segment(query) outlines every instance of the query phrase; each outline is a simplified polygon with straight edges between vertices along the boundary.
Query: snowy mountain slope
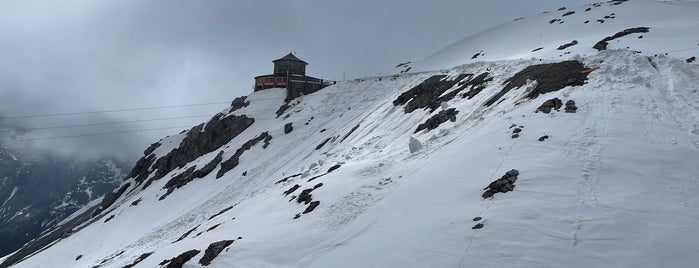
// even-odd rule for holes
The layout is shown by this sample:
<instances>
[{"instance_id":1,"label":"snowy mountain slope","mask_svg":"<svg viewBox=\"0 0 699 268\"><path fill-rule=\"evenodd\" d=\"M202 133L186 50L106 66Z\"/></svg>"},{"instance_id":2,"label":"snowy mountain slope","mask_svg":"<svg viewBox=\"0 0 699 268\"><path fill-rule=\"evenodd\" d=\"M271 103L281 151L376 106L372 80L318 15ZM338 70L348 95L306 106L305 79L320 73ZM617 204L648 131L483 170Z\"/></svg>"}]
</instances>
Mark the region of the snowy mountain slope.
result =
<instances>
[{"instance_id":1,"label":"snowy mountain slope","mask_svg":"<svg viewBox=\"0 0 699 268\"><path fill-rule=\"evenodd\" d=\"M634 1L608 1L576 8L568 8L547 12L534 16L518 19L513 21L465 38L443 49L423 60L409 65L401 66L400 71L412 66L411 71L426 71L447 68L473 62L513 59L539 58L548 59L566 59L578 55L589 55L598 52L593 46L606 37L633 27L648 27L650 32L632 34L610 41L608 48L613 49L626 48L640 52L644 55L664 54L683 59L699 56L699 6L694 2L677 1L673 2L662 2L650 0L636 0ZM559 49L562 45L574 42L578 43L563 49Z\"/></svg>"},{"instance_id":2,"label":"snowy mountain slope","mask_svg":"<svg viewBox=\"0 0 699 268\"><path fill-rule=\"evenodd\" d=\"M232 112L257 118L253 125L222 148L227 154L264 130L274 136L267 150L258 145L242 155L239 165L218 180L213 172L182 187L160 202L167 176L141 191L136 190L117 202L108 222L98 221L22 263L16 267L41 267L46 265L120 267L130 263L143 253L155 252L138 265L149 268L190 249L204 250L210 243L230 238L236 241L212 263L217 267L380 267L561 266L632 266L651 267L661 265L685 267L699 263L697 196L699 173L696 163L699 153L696 127L699 97L696 66L666 57L653 58L657 71L646 58L626 51L608 51L582 60L587 66L600 63L600 69L591 73L586 85L545 94L536 99L522 101L523 89L510 91L503 102L487 108L481 105L499 90L510 74L540 61L528 60L482 63L451 69L449 75L489 71L494 80L472 100L456 98L448 104L460 111L455 122L446 122L432 132L414 134L425 148L411 155L406 145L415 127L430 116L421 109L405 115L402 106L394 106L390 101L437 72L402 76L394 80L377 78L340 83L308 97L286 112L290 117L275 119L274 108L282 103L283 91L271 90L250 94L248 107ZM521 172L514 191L483 200L481 194L489 182L513 168ZM324 183L311 194L321 203L313 212L292 218L306 208L281 194L297 183L304 189ZM546 98L574 99L579 106L578 113L552 112L548 114L533 112ZM314 150L325 138L347 134L357 123L361 126L343 142L336 140ZM218 151L214 151L171 173L175 175L193 165L209 162ZM309 183L308 179L339 163L342 167ZM302 170L309 173L275 185L278 180ZM473 217L483 217L484 229L472 230ZM519 138L511 139L512 123L523 127ZM282 125L292 121L295 130L284 136ZM185 239L173 244L179 237L196 227ZM324 163L309 171L309 165L320 160ZM212 216L230 206L234 207L209 220ZM193 268L201 253L188 263ZM536 139L545 134L550 138L542 142ZM138 206L129 205L140 198Z\"/></svg>"},{"instance_id":3,"label":"snowy mountain slope","mask_svg":"<svg viewBox=\"0 0 699 268\"><path fill-rule=\"evenodd\" d=\"M284 105L285 92L278 88L252 93L242 102L192 130L165 138L149 149L120 190L121 194L94 220L48 248L15 265L21 267L122 267L135 263L135 267L154 267L184 263L184 267L199 267L203 257L221 252L209 265L213 267L571 267L693 267L699 265L699 198L693 194L699 190L699 68L681 58L641 55L611 47L607 50L575 58L583 64L547 58L476 62L448 69L448 62L432 71L344 81ZM514 190L483 199L484 188L514 168L519 171ZM552 98L575 101L576 113L567 113L565 108L536 112L540 106ZM413 136L423 148L411 154L407 145ZM519 74L532 70L530 78L539 77L536 81L523 79ZM415 131L421 124L431 130ZM210 247L221 240L226 246ZM280 113L279 107L291 106Z\"/></svg>"}]
</instances>

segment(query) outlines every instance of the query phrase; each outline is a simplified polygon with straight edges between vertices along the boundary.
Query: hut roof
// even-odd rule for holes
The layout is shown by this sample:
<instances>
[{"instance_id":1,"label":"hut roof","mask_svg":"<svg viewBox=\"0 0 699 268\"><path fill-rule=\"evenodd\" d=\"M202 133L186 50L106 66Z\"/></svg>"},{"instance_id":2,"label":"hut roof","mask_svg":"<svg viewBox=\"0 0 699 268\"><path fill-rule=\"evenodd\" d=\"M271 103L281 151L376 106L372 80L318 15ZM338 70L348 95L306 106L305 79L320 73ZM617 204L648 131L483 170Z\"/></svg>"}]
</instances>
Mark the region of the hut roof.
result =
<instances>
[{"instance_id":1,"label":"hut roof","mask_svg":"<svg viewBox=\"0 0 699 268\"><path fill-rule=\"evenodd\" d=\"M273 62L282 61L294 61L301 62L307 65L308 63L298 58L291 53L289 53L289 54L279 59L273 61Z\"/></svg>"}]
</instances>

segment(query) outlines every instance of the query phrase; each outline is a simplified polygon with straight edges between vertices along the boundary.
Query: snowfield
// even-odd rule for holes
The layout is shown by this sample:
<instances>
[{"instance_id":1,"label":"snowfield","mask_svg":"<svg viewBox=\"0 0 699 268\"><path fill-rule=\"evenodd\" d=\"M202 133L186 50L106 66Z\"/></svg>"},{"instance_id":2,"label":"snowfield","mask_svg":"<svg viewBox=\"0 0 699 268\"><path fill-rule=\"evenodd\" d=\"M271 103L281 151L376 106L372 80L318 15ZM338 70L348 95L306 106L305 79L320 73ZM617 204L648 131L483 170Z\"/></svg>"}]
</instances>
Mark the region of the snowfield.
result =
<instances>
[{"instance_id":1,"label":"snowfield","mask_svg":"<svg viewBox=\"0 0 699 268\"><path fill-rule=\"evenodd\" d=\"M256 121L225 145L175 169L146 187L129 178L127 191L94 222L12 267L122 267L134 263L142 254L151 253L134 267L160 267L185 251L200 250L182 267L197 267L209 244L224 240L235 240L211 261L210 267L663 267L699 267L699 115L699 67L684 58L659 52L699 40L696 8L649 1L611 2L592 8L595 16L616 13L616 18L608 22L620 30L643 25L652 28L642 40L663 40L624 50L624 44L611 41L607 50L595 51L591 45L614 32L586 32L566 25L583 22L584 6L551 31L547 22L535 27L558 11L520 20L466 39L413 66L418 72L345 81L291 101L287 110L276 116L285 99L285 89L273 89L250 93L246 107L222 111L225 117L245 115ZM582 62L589 73L583 86L567 86L531 99L525 97L545 81L528 81L525 85L508 91L491 106L483 105L502 90L506 81L527 67L572 59ZM462 97L469 87L432 110L419 108L407 114L405 104L394 105L400 95L439 74L438 83L458 80L462 74L474 74L463 82L486 72L488 78L471 98ZM162 199L168 181L195 166L197 170L213 161L222 150L222 160L231 158L241 146L265 132L273 137L264 149L262 140L240 154L239 164L217 179L221 164L202 178L195 178ZM484 188L514 168L519 171L514 190L483 199ZM535 112L545 101L555 98L575 101L576 113L566 113L562 107L549 113ZM152 153L162 158L186 140L187 132L164 138ZM458 112L453 120L445 120L433 129L414 132L426 120L451 108ZM579 34L572 53L559 57L554 46L569 42L567 34ZM516 46L529 51L546 42L543 52L521 54L500 37L521 40ZM487 53L476 62L446 55L469 54L475 46ZM438 98L447 96L463 85L455 82ZM412 154L408 146L412 137L422 146ZM638 25L639 12L653 15ZM296 200L310 197L308 205ZM289 122L294 130L284 131ZM622 37L636 40L637 35Z\"/></svg>"}]
</instances>

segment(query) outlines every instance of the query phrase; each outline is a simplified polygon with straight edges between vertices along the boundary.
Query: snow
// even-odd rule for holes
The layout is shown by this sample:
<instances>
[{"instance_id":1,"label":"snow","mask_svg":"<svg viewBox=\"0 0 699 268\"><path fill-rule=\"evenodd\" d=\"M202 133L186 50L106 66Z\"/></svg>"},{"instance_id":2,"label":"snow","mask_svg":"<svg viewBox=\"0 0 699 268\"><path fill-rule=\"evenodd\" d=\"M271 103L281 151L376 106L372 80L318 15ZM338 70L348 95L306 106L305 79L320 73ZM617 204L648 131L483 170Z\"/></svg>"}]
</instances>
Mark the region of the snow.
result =
<instances>
[{"instance_id":1,"label":"snow","mask_svg":"<svg viewBox=\"0 0 699 268\"><path fill-rule=\"evenodd\" d=\"M15 266L20 267L123 267L145 252L155 252L136 267L153 267L190 249L203 250L211 243L226 239L237 240L212 263L211 267L699 267L699 164L699 67L673 55L646 56L617 48L613 41L607 51L579 53L578 59L587 65L600 67L589 75L586 85L544 94L533 100L522 100L528 88L536 87L534 80L506 94L501 102L486 108L483 103L502 89L503 82L527 66L560 60L548 58L515 57L484 49L486 55L471 63L434 60L439 67L396 77L368 78L345 81L290 102L291 108L278 119L275 113L286 96L282 88L251 93L248 107L222 113L253 116L256 123L226 145L187 164L150 185L119 198L101 219ZM479 74L487 71L494 79L473 99L454 98L446 104L459 111L456 122L446 122L430 132L412 132L432 114L422 109L405 115L403 107L392 105L394 98L433 75ZM258 144L241 156L240 165L216 180L217 169L206 177L194 180L159 202L167 180L194 165L204 166L222 149L227 160L242 144L267 130L273 137L267 150ZM661 3L642 1L591 9L599 14L617 12L617 27L638 26L629 14L643 10L665 10L666 25L686 17L691 8L672 9ZM515 190L483 200L483 188L512 168L520 171ZM323 183L311 195L321 204L312 212L293 219L307 207L281 194L296 184L302 187L291 195ZM553 112L533 113L541 103L553 97L577 102L577 113ZM544 28L532 26L528 36L521 28L504 25L493 30L502 37L520 33L521 43L533 42L530 34ZM548 47L569 42L563 29L543 35ZM162 156L181 143L182 136L167 137L155 155ZM661 30L658 11L647 19L652 34L672 33L672 29ZM412 137L420 141L422 149L412 154L407 145ZM524 126L519 138L512 139L510 125ZM311 182L307 181L338 164L342 167ZM590 41L580 38L576 49L591 49ZM474 217L482 217L483 229L472 229ZM197 226L197 230L175 244L180 235ZM300 172L305 174L277 184L280 179ZM293 123L294 131L284 135L284 124ZM230 206L235 207L209 221L210 217ZM195 267L201 253L184 266ZM330 137L330 141L316 151L316 146ZM444 51L456 51L462 41ZM498 35L484 31L479 38ZM492 42L490 49L508 42ZM689 37L677 35L678 44ZM516 22L533 23L535 17ZM566 17L566 26L577 14ZM136 206L130 206L137 198L143 200ZM538 141L545 134L551 138Z\"/></svg>"},{"instance_id":2,"label":"snow","mask_svg":"<svg viewBox=\"0 0 699 268\"><path fill-rule=\"evenodd\" d=\"M663 2L648 0L636 0L617 5L604 2L600 8L589 5L572 9L558 10L510 22L468 37L449 46L421 61L411 64L411 71L427 71L456 66L472 62L535 58L552 59L566 59L581 55L590 55L597 52L593 47L594 43L625 29L635 27L649 27L651 32L640 34L633 34L610 42L610 48L629 48L633 50L641 51L643 55L651 55L667 53L671 56L685 59L699 54L699 21L697 17L699 6L694 2L685 1ZM578 44L563 50L557 50L558 46L576 40ZM548 23L555 19L562 19L564 23ZM562 14L575 10L575 14L563 17ZM482 51L482 55L472 60L472 56ZM614 18L603 18L614 13ZM601 18L605 23L596 22ZM534 52L538 47L543 49ZM643 39L637 39L641 34ZM589 7L590 11L584 11Z\"/></svg>"},{"instance_id":3,"label":"snow","mask_svg":"<svg viewBox=\"0 0 699 268\"><path fill-rule=\"evenodd\" d=\"M4 207L7 203L8 202L13 198L16 193L18 189L18 187L14 187L10 194L10 196L4 201L0 207Z\"/></svg>"}]
</instances>

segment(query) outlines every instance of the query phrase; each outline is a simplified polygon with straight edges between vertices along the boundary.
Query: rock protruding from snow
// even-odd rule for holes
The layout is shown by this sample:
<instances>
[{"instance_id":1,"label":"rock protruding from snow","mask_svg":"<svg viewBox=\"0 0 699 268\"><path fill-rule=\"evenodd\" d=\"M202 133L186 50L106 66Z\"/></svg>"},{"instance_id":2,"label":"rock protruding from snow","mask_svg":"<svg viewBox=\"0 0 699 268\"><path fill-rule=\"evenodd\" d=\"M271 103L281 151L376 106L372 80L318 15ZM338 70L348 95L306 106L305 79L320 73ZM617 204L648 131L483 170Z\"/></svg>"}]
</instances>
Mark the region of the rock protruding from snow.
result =
<instances>
[{"instance_id":1,"label":"rock protruding from snow","mask_svg":"<svg viewBox=\"0 0 699 268\"><path fill-rule=\"evenodd\" d=\"M246 101L247 96L243 96L236 98L232 101L231 106L230 112L232 112L243 108L249 105L251 103L248 101Z\"/></svg>"},{"instance_id":2,"label":"rock protruding from snow","mask_svg":"<svg viewBox=\"0 0 699 268\"><path fill-rule=\"evenodd\" d=\"M239 159L241 155L246 151L250 149L259 142L264 140L265 143L262 148L266 148L269 143L272 137L268 132L263 132L257 137L250 140L245 143L239 148L236 150L235 154L225 161L221 163L221 167L216 176L217 179L222 177L226 173L234 168L239 164Z\"/></svg>"},{"instance_id":3,"label":"rock protruding from snow","mask_svg":"<svg viewBox=\"0 0 699 268\"><path fill-rule=\"evenodd\" d=\"M576 106L574 101L572 100L568 100L565 104L565 112L568 113L576 113L577 109L577 106Z\"/></svg>"},{"instance_id":4,"label":"rock protruding from snow","mask_svg":"<svg viewBox=\"0 0 699 268\"><path fill-rule=\"evenodd\" d=\"M447 75L434 75L416 86L398 96L393 102L394 106L405 105L404 110L405 113L410 113L418 109L427 109L433 113L437 108L442 107L442 103L448 102L458 95L462 91L468 88L470 90L463 94L462 98L472 98L485 88L485 83L492 80L488 72L475 76L472 74L461 74L452 80L446 79ZM458 87L451 91L447 91L458 84Z\"/></svg>"},{"instance_id":5,"label":"rock protruding from snow","mask_svg":"<svg viewBox=\"0 0 699 268\"><path fill-rule=\"evenodd\" d=\"M224 240L216 242L210 244L205 251L203 257L199 260L199 264L206 266L210 265L213 260L226 248L231 245L234 241L235 240Z\"/></svg>"},{"instance_id":6,"label":"rock protruding from snow","mask_svg":"<svg viewBox=\"0 0 699 268\"><path fill-rule=\"evenodd\" d=\"M443 123L448 121L455 122L456 120L456 115L460 112L453 108L449 108L449 109L441 111L425 121L423 124L418 125L417 129L413 132L416 133L424 129L431 130L436 128Z\"/></svg>"},{"instance_id":7,"label":"rock protruding from snow","mask_svg":"<svg viewBox=\"0 0 699 268\"><path fill-rule=\"evenodd\" d=\"M201 124L190 129L178 148L174 149L161 158L156 159L153 154L145 156L138 161L130 176L140 183L150 176L151 172L155 172L155 176L153 176L143 185L144 190L152 181L160 179L173 170L183 167L188 163L203 155L216 150L230 141L244 131L256 121L252 118L249 118L245 115L234 115L226 116L220 112L205 124Z\"/></svg>"},{"instance_id":8,"label":"rock protruding from snow","mask_svg":"<svg viewBox=\"0 0 699 268\"><path fill-rule=\"evenodd\" d=\"M527 94L526 98L532 99L536 98L541 94L557 91L568 86L580 86L584 85L588 74L582 72L585 68L583 64L577 61L565 61L556 63L532 65L527 67L504 82L506 86L498 93L489 99L484 106L490 106L495 103L512 89L521 87L527 83L527 80L537 80L537 86Z\"/></svg>"},{"instance_id":9,"label":"rock protruding from snow","mask_svg":"<svg viewBox=\"0 0 699 268\"><path fill-rule=\"evenodd\" d=\"M627 35L635 33L645 33L649 32L649 28L647 27L635 27L633 28L629 28L619 32L611 36L609 36L596 43L593 47L595 49L599 51L604 50L606 50L609 43L608 42Z\"/></svg>"},{"instance_id":10,"label":"rock protruding from snow","mask_svg":"<svg viewBox=\"0 0 699 268\"><path fill-rule=\"evenodd\" d=\"M420 141L413 137L411 137L408 145L410 153L414 153L422 149L422 144Z\"/></svg>"},{"instance_id":11,"label":"rock protruding from snow","mask_svg":"<svg viewBox=\"0 0 699 268\"><path fill-rule=\"evenodd\" d=\"M293 126L291 122L286 124L285 123L284 129L284 133L287 134L291 133L293 130Z\"/></svg>"},{"instance_id":12,"label":"rock protruding from snow","mask_svg":"<svg viewBox=\"0 0 699 268\"><path fill-rule=\"evenodd\" d=\"M539 106L535 112L537 113L540 111L544 113L550 113L552 109L558 110L562 107L563 103L559 98L554 98L546 101Z\"/></svg>"},{"instance_id":13,"label":"rock protruding from snow","mask_svg":"<svg viewBox=\"0 0 699 268\"><path fill-rule=\"evenodd\" d=\"M167 264L166 268L182 268L184 264L200 253L200 250L193 249L182 253L179 255L169 260L164 260L164 261L159 264L163 265Z\"/></svg>"},{"instance_id":14,"label":"rock protruding from snow","mask_svg":"<svg viewBox=\"0 0 699 268\"><path fill-rule=\"evenodd\" d=\"M500 178L492 182L484 189L486 191L482 195L483 199L492 197L496 193L505 193L513 190L515 187L514 183L518 180L519 171L513 168Z\"/></svg>"}]
</instances>

